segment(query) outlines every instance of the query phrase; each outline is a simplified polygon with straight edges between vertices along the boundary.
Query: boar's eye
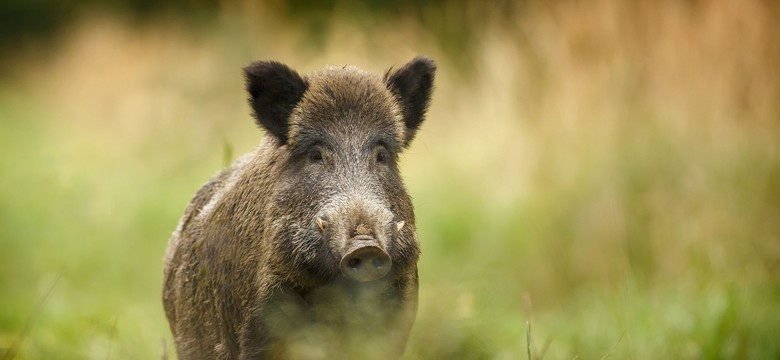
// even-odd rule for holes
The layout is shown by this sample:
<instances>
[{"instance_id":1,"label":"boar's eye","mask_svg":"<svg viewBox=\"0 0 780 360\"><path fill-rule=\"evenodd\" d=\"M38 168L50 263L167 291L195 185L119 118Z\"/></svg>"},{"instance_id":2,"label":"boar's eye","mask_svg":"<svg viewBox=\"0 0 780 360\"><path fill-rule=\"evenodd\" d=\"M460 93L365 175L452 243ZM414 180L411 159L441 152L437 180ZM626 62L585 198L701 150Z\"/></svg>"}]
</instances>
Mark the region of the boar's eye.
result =
<instances>
[{"instance_id":1,"label":"boar's eye","mask_svg":"<svg viewBox=\"0 0 780 360\"><path fill-rule=\"evenodd\" d=\"M389 155L386 149L382 148L377 149L376 158L376 162L380 164L385 164L387 163L389 159Z\"/></svg>"},{"instance_id":2,"label":"boar's eye","mask_svg":"<svg viewBox=\"0 0 780 360\"><path fill-rule=\"evenodd\" d=\"M312 162L317 163L322 162L323 158L321 150L316 148L315 148L308 150L308 159Z\"/></svg>"}]
</instances>

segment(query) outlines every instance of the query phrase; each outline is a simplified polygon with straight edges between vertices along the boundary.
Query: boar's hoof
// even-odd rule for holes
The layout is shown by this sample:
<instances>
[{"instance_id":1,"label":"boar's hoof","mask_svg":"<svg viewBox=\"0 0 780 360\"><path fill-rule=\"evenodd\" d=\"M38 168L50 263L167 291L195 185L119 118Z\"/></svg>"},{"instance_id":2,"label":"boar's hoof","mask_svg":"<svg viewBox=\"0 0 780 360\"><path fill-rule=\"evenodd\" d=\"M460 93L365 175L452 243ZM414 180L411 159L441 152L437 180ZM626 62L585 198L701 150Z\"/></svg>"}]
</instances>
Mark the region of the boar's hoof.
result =
<instances>
[{"instance_id":1,"label":"boar's hoof","mask_svg":"<svg viewBox=\"0 0 780 360\"><path fill-rule=\"evenodd\" d=\"M343 256L340 262L340 268L341 272L346 278L354 281L365 282L377 280L388 274L392 266L392 261L389 255L372 241L362 240L358 240L353 243L346 255Z\"/></svg>"}]
</instances>

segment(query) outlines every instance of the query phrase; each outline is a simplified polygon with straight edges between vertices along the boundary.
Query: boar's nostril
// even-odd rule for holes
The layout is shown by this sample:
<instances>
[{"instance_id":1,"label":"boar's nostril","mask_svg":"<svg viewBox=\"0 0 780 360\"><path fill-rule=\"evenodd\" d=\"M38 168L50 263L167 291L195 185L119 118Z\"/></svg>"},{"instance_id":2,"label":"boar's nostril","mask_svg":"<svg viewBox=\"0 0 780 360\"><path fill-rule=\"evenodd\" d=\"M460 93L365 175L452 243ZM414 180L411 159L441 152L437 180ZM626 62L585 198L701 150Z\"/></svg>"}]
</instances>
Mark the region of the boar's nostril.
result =
<instances>
[{"instance_id":1,"label":"boar's nostril","mask_svg":"<svg viewBox=\"0 0 780 360\"><path fill-rule=\"evenodd\" d=\"M347 278L354 281L365 282L377 280L387 275L392 265L392 261L389 255L383 250L375 245L358 244L352 247L348 253L343 257L340 263L340 268L343 275Z\"/></svg>"}]
</instances>

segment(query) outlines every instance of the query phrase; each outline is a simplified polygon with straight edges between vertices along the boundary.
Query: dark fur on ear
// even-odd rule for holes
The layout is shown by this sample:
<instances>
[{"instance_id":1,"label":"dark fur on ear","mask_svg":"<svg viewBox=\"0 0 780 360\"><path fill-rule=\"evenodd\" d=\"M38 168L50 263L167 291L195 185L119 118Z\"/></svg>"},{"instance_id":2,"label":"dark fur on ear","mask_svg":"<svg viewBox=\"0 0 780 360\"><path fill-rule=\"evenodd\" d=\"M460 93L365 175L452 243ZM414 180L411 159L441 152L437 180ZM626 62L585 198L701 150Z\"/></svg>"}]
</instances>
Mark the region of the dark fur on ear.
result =
<instances>
[{"instance_id":1,"label":"dark fur on ear","mask_svg":"<svg viewBox=\"0 0 780 360\"><path fill-rule=\"evenodd\" d=\"M243 69L246 80L246 88L250 96L249 100L258 124L280 139L282 144L286 144L288 136L289 118L295 106L301 99L308 86L307 82L295 71L283 64L271 61L258 61L250 64Z\"/></svg>"},{"instance_id":2,"label":"dark fur on ear","mask_svg":"<svg viewBox=\"0 0 780 360\"><path fill-rule=\"evenodd\" d=\"M391 69L387 71L384 78L387 86L398 98L403 111L403 117L407 129L407 133L404 146L408 146L414 137L419 126L424 119L425 113L428 107L432 90L436 66L435 61L423 56L418 56L402 67L394 71Z\"/></svg>"}]
</instances>

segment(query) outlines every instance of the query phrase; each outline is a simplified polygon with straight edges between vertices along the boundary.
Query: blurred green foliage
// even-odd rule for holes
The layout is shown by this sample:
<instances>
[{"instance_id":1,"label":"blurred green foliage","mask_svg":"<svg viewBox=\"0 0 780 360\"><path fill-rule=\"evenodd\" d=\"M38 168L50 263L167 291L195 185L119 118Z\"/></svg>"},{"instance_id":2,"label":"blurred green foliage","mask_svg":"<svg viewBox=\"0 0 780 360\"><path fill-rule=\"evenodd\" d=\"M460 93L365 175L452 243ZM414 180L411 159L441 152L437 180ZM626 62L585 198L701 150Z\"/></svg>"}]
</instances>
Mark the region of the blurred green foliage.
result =
<instances>
[{"instance_id":1,"label":"blurred green foliage","mask_svg":"<svg viewBox=\"0 0 780 360\"><path fill-rule=\"evenodd\" d=\"M25 46L37 46L59 40L63 33L86 12L93 12L97 11L117 14L140 21L150 18L158 17L161 13L170 16L174 14L177 18L185 20L191 19L204 20L217 9L218 2L213 0L171 0L165 1L143 0L7 0L0 3L0 48L6 56Z\"/></svg>"},{"instance_id":2,"label":"blurred green foliage","mask_svg":"<svg viewBox=\"0 0 780 360\"><path fill-rule=\"evenodd\" d=\"M371 32L382 22L397 22L401 20L410 19L420 24L463 71L468 71L472 60L471 56L479 40L475 37L477 29L496 23L507 23L525 6L526 2L508 0L494 1L488 6L469 0L401 1L375 0L366 1L352 0L330 0L324 1L302 0L268 2L259 12L269 11L306 30L309 46L322 47L334 17L348 18L350 22L359 25L361 31ZM130 20L138 26L164 18L169 18L186 23L195 28L202 27L214 22L221 8L252 8L250 1L182 0L166 1L136 0L10 0L0 4L0 49L17 51L25 47L46 48L47 44L61 40L60 36L86 16L96 12L110 14Z\"/></svg>"},{"instance_id":3,"label":"blurred green foliage","mask_svg":"<svg viewBox=\"0 0 780 360\"><path fill-rule=\"evenodd\" d=\"M780 359L780 146L780 41L778 5L764 1L716 2L502 2L489 6L477 1L315 2L204 2L201 20L183 20L174 14L197 3L120 2L115 4L4 2L0 14L16 20L0 36L27 44L34 25L58 34L49 54L6 53L4 71L15 74L0 83L0 357L21 359L156 358L174 351L161 303L162 258L171 232L195 190L229 161L255 147L262 135L249 116L239 68L254 59L278 59L304 72L330 64L354 64L378 73L421 53L434 57L439 65L432 108L418 138L402 158L402 171L414 200L423 252L420 262L420 309L406 354L407 359L470 358L527 358L527 322L533 359L605 358L634 359ZM138 8L94 15L76 15L105 6Z\"/></svg>"}]
</instances>

